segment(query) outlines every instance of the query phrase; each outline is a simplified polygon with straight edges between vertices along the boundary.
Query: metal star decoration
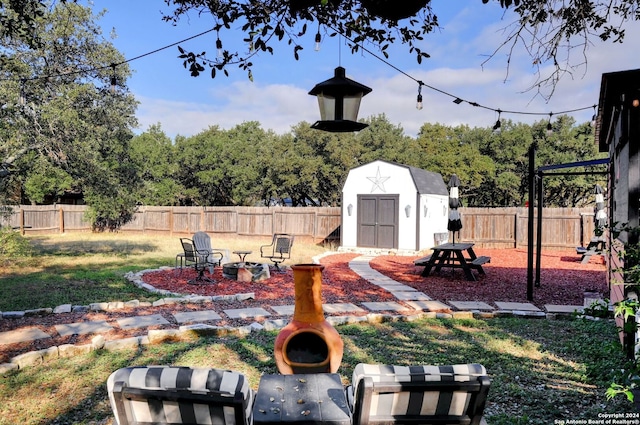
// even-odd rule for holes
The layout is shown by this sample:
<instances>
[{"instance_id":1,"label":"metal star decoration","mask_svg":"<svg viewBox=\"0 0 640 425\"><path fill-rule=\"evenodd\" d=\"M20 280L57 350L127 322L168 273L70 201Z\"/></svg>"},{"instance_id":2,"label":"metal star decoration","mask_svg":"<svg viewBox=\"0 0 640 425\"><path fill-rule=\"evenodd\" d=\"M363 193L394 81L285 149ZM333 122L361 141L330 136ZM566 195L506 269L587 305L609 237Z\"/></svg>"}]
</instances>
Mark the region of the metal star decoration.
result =
<instances>
[{"instance_id":1,"label":"metal star decoration","mask_svg":"<svg viewBox=\"0 0 640 425\"><path fill-rule=\"evenodd\" d=\"M381 192L385 193L384 182L385 182L390 179L390 176L383 177L381 175L379 167L378 168L375 177L367 177L367 179L371 181L373 185L371 189L371 193L372 193L378 188Z\"/></svg>"}]
</instances>

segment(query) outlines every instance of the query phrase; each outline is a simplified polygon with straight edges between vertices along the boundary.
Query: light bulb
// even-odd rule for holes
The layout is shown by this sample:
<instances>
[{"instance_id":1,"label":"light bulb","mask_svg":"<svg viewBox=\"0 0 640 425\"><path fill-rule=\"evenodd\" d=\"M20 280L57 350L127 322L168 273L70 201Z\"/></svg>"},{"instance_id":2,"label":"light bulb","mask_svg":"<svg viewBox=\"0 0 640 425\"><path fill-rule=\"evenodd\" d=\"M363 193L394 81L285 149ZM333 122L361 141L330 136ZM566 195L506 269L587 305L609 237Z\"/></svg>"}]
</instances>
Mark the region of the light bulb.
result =
<instances>
[{"instance_id":1,"label":"light bulb","mask_svg":"<svg viewBox=\"0 0 640 425\"><path fill-rule=\"evenodd\" d=\"M224 56L222 47L222 43L220 39L218 39L216 40L217 56L218 58L222 58Z\"/></svg>"},{"instance_id":2,"label":"light bulb","mask_svg":"<svg viewBox=\"0 0 640 425\"><path fill-rule=\"evenodd\" d=\"M423 102L422 95L420 94L418 94L417 97L416 109L418 110L422 110L423 108Z\"/></svg>"},{"instance_id":3,"label":"light bulb","mask_svg":"<svg viewBox=\"0 0 640 425\"><path fill-rule=\"evenodd\" d=\"M321 46L321 36L319 32L318 32L315 37L315 51L319 51Z\"/></svg>"},{"instance_id":4,"label":"light bulb","mask_svg":"<svg viewBox=\"0 0 640 425\"><path fill-rule=\"evenodd\" d=\"M495 132L499 132L501 127L501 122L499 118L494 125L493 127L493 131Z\"/></svg>"}]
</instances>

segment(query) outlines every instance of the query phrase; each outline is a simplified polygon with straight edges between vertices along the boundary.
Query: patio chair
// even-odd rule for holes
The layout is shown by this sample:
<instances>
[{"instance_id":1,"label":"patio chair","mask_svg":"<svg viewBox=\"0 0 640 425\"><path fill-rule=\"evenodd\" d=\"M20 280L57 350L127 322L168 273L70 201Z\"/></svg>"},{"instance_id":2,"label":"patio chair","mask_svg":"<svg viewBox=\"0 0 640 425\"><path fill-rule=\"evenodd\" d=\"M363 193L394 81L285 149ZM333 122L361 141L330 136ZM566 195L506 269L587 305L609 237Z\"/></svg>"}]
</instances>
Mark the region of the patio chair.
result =
<instances>
[{"instance_id":1,"label":"patio chair","mask_svg":"<svg viewBox=\"0 0 640 425\"><path fill-rule=\"evenodd\" d=\"M211 238L207 233L200 231L195 233L192 240L197 250L201 253L205 252L209 253L207 260L212 265L210 269L210 273L213 273L213 266L216 265L220 266L223 264L230 262L230 253L228 249L211 248Z\"/></svg>"},{"instance_id":2,"label":"patio chair","mask_svg":"<svg viewBox=\"0 0 640 425\"><path fill-rule=\"evenodd\" d=\"M278 265L291 257L291 250L294 240L294 236L292 235L281 233L277 233L273 235L271 244L261 246L260 249L261 257L269 260L273 262L277 271L281 271Z\"/></svg>"},{"instance_id":3,"label":"patio chair","mask_svg":"<svg viewBox=\"0 0 640 425\"><path fill-rule=\"evenodd\" d=\"M351 385L346 388L346 395L353 417L353 425L376 424L395 424L399 425L412 424L461 424L479 425L484 423L482 416L490 384L485 368L479 364L466 364L442 366L405 366L358 364L354 370Z\"/></svg>"},{"instance_id":4,"label":"patio chair","mask_svg":"<svg viewBox=\"0 0 640 425\"><path fill-rule=\"evenodd\" d=\"M192 240L187 238L180 238L184 253L184 263L185 267L193 266L198 275L195 279L189 281L189 283L207 283L205 282L214 283L212 279L204 277L204 271L209 266L211 274L214 264L208 261L209 257L209 253L205 251L201 252L196 248Z\"/></svg>"},{"instance_id":5,"label":"patio chair","mask_svg":"<svg viewBox=\"0 0 640 425\"><path fill-rule=\"evenodd\" d=\"M208 368L175 367L169 366L136 366L119 369L110 375L107 381L108 394L116 425L153 424L226 424L247 425L251 424L251 415L254 399L254 393L244 375L233 371Z\"/></svg>"}]
</instances>

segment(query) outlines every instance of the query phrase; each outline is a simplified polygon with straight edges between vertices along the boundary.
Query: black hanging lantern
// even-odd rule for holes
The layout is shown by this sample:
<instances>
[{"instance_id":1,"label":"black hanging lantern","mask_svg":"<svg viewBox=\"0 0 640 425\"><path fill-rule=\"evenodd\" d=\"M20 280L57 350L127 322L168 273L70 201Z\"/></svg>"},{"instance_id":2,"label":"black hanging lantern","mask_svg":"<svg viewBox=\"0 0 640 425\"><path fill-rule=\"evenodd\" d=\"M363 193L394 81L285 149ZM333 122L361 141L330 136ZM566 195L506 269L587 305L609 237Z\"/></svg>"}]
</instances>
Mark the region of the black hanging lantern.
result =
<instances>
[{"instance_id":1,"label":"black hanging lantern","mask_svg":"<svg viewBox=\"0 0 640 425\"><path fill-rule=\"evenodd\" d=\"M349 132L362 130L368 126L368 124L356 122L359 109L361 98L373 90L366 86L347 78L346 79L344 67L337 67L333 78L317 84L308 94L317 96L320 110L321 120L313 124L311 128L332 132Z\"/></svg>"}]
</instances>

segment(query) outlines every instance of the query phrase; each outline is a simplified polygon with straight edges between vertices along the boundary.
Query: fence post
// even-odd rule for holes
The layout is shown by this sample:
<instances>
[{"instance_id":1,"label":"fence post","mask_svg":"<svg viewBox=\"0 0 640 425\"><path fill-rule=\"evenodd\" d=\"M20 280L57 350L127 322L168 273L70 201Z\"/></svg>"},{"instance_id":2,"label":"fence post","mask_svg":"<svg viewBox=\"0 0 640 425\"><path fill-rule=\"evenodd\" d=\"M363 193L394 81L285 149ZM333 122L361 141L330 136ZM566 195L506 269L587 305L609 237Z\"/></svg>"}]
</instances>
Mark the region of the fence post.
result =
<instances>
[{"instance_id":1,"label":"fence post","mask_svg":"<svg viewBox=\"0 0 640 425\"><path fill-rule=\"evenodd\" d=\"M19 223L20 231L21 235L25 235L24 214L24 209L21 207L20 206Z\"/></svg>"},{"instance_id":2,"label":"fence post","mask_svg":"<svg viewBox=\"0 0 640 425\"><path fill-rule=\"evenodd\" d=\"M64 212L62 206L59 206L59 231L60 233L64 233Z\"/></svg>"},{"instance_id":3,"label":"fence post","mask_svg":"<svg viewBox=\"0 0 640 425\"><path fill-rule=\"evenodd\" d=\"M169 223L170 227L169 232L170 236L173 236L174 234L174 208L172 205L169 210Z\"/></svg>"}]
</instances>

